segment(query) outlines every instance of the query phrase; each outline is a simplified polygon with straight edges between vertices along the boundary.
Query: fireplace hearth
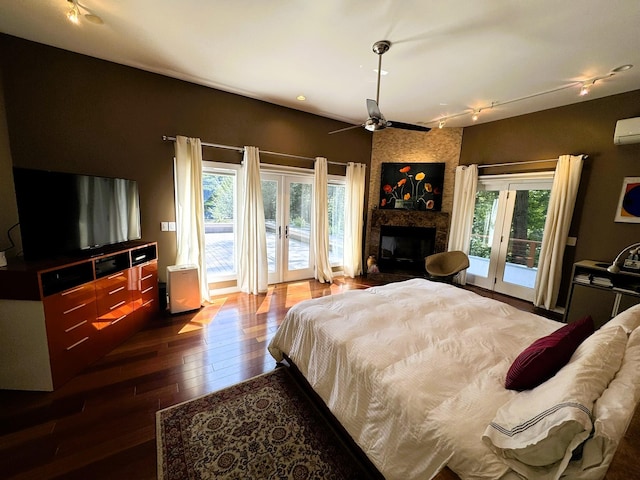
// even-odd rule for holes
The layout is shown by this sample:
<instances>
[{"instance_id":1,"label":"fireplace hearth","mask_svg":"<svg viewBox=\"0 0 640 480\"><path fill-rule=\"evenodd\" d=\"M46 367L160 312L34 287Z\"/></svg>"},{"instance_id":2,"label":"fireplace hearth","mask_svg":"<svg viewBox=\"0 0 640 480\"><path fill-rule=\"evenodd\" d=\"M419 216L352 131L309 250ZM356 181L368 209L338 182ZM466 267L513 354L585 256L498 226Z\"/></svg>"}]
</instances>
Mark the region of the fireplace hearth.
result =
<instances>
[{"instance_id":1,"label":"fireplace hearth","mask_svg":"<svg viewBox=\"0 0 640 480\"><path fill-rule=\"evenodd\" d=\"M380 236L378 260L379 270L383 272L404 273L422 273L424 269L424 258L434 253L436 228L430 227L398 226L382 225L380 229Z\"/></svg>"},{"instance_id":2,"label":"fireplace hearth","mask_svg":"<svg viewBox=\"0 0 640 480\"><path fill-rule=\"evenodd\" d=\"M418 276L424 275L424 257L432 253L446 252L449 223L449 214L445 212L392 210L373 209L371 217L367 256L374 255L378 260L378 266L380 273L403 274ZM395 248L394 253L390 255L390 248L395 241Z\"/></svg>"}]
</instances>

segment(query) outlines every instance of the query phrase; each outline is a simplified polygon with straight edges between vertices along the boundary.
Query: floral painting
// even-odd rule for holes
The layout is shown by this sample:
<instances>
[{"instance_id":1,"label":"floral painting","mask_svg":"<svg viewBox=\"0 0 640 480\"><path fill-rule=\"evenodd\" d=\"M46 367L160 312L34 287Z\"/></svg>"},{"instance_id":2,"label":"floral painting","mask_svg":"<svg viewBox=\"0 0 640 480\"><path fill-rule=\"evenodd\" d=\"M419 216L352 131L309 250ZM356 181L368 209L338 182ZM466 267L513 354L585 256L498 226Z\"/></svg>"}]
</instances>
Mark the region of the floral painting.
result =
<instances>
[{"instance_id":1,"label":"floral painting","mask_svg":"<svg viewBox=\"0 0 640 480\"><path fill-rule=\"evenodd\" d=\"M386 209L395 209L426 210L440 211L442 207L442 193L444 178L445 163L383 163L381 171L381 187L379 208Z\"/></svg>"}]
</instances>

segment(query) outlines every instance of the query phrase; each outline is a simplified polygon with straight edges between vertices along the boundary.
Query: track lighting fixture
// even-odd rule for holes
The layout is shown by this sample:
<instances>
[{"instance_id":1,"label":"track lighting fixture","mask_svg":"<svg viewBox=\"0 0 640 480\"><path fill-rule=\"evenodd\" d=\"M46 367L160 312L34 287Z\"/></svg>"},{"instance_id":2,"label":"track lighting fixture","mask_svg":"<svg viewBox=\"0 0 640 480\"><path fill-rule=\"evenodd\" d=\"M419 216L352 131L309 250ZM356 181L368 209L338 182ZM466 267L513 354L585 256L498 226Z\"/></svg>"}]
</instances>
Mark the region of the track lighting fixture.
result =
<instances>
[{"instance_id":1,"label":"track lighting fixture","mask_svg":"<svg viewBox=\"0 0 640 480\"><path fill-rule=\"evenodd\" d=\"M481 111L507 105L518 102L554 93L571 88L580 87L579 95L584 96L588 94L590 90L597 82L614 76L619 73L626 71L634 67L632 64L625 64L611 70L610 72L604 75L593 77L590 80L576 81L548 90L505 101L494 101L489 105L478 108L468 109L462 112L456 114L452 114L438 120L433 120L429 122L423 122L426 124L438 122L438 127L442 129L446 121L471 114L472 121L476 122L479 118Z\"/></svg>"},{"instance_id":2,"label":"track lighting fixture","mask_svg":"<svg viewBox=\"0 0 640 480\"><path fill-rule=\"evenodd\" d=\"M590 87L596 83L597 79L592 80L594 81L585 82L583 83L579 93L580 96L584 96L588 94L589 94L590 88Z\"/></svg>"},{"instance_id":3,"label":"track lighting fixture","mask_svg":"<svg viewBox=\"0 0 640 480\"><path fill-rule=\"evenodd\" d=\"M76 0L67 0L68 4L70 4L69 10L68 10L66 15L69 20L70 21L75 24L79 24L80 19L82 15L86 20L90 22L98 25L103 24L102 18L94 14ZM83 15L81 14L80 9L82 9L87 12Z\"/></svg>"},{"instance_id":4,"label":"track lighting fixture","mask_svg":"<svg viewBox=\"0 0 640 480\"><path fill-rule=\"evenodd\" d=\"M67 17L72 23L77 24L78 24L79 20L79 8L77 2L77 0L66 0L71 4L70 8L67 13Z\"/></svg>"}]
</instances>

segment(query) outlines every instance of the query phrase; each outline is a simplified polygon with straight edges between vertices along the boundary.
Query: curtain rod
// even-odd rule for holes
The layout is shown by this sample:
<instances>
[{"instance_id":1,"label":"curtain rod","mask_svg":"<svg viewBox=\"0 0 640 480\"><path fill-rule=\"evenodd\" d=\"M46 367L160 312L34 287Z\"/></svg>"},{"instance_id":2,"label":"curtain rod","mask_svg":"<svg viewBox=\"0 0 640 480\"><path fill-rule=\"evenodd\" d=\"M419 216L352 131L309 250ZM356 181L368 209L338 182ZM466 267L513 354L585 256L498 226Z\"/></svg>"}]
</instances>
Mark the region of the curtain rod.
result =
<instances>
[{"instance_id":1,"label":"curtain rod","mask_svg":"<svg viewBox=\"0 0 640 480\"><path fill-rule=\"evenodd\" d=\"M493 164L488 164L478 165L478 168L502 167L506 166L510 166L530 164L545 163L556 162L559 160L556 158L554 159L542 160L538 160L518 162L512 162ZM586 160L588 157L588 155L583 155L583 160Z\"/></svg>"},{"instance_id":2,"label":"curtain rod","mask_svg":"<svg viewBox=\"0 0 640 480\"><path fill-rule=\"evenodd\" d=\"M283 153L259 150L260 153L303 160L315 161L315 158ZM245 152L243 147L231 146L227 145L210 143L206 142L201 142L202 147L203 146L224 149L237 151L237 152L241 153ZM165 141L176 141L176 137L169 136L163 135L162 138ZM347 165L343 163L327 161L328 164L345 166Z\"/></svg>"}]
</instances>

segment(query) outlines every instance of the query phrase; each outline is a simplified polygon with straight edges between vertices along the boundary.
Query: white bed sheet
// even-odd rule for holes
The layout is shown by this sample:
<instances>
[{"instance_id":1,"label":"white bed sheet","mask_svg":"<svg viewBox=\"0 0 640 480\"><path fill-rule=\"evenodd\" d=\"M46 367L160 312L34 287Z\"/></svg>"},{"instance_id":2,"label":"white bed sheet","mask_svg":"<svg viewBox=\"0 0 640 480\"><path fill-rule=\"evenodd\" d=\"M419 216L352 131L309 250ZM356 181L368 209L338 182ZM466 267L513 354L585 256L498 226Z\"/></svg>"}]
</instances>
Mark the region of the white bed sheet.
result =
<instances>
[{"instance_id":1,"label":"white bed sheet","mask_svg":"<svg viewBox=\"0 0 640 480\"><path fill-rule=\"evenodd\" d=\"M522 350L536 339L557 329L558 323L456 287L419 278L378 287L310 300L292 307L269 346L269 350L277 361L285 353L297 366L336 417L365 452L387 480L430 479L446 465L464 479L496 479L513 472L481 441L482 434L500 406L517 394L504 388L505 375L511 363Z\"/></svg>"}]
</instances>

